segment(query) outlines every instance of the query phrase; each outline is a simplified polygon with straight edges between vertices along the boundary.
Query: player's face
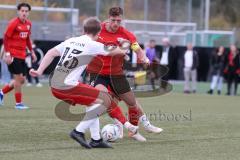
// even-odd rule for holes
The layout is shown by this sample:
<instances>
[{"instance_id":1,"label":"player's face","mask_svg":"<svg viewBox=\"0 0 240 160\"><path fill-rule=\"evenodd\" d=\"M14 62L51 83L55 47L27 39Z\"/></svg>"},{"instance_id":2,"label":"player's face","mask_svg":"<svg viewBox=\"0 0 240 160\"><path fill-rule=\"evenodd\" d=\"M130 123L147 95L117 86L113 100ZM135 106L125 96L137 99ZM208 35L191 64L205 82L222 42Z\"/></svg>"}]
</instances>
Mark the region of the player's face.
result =
<instances>
[{"instance_id":1,"label":"player's face","mask_svg":"<svg viewBox=\"0 0 240 160\"><path fill-rule=\"evenodd\" d=\"M29 11L28 7L21 7L19 11L18 9L18 15L21 20L26 20L27 19L29 15Z\"/></svg>"},{"instance_id":2,"label":"player's face","mask_svg":"<svg viewBox=\"0 0 240 160\"><path fill-rule=\"evenodd\" d=\"M225 47L221 46L219 48L219 53L223 54L222 53L224 52L224 48Z\"/></svg>"},{"instance_id":3,"label":"player's face","mask_svg":"<svg viewBox=\"0 0 240 160\"><path fill-rule=\"evenodd\" d=\"M151 49L152 48L155 48L155 44L156 45L154 41L153 40L150 44Z\"/></svg>"},{"instance_id":4,"label":"player's face","mask_svg":"<svg viewBox=\"0 0 240 160\"><path fill-rule=\"evenodd\" d=\"M235 53L236 51L237 50L235 45L231 45L230 48L231 51Z\"/></svg>"},{"instance_id":5,"label":"player's face","mask_svg":"<svg viewBox=\"0 0 240 160\"><path fill-rule=\"evenodd\" d=\"M121 24L122 20L122 16L110 16L109 18L109 22L110 26L109 24L111 30L113 31L117 31Z\"/></svg>"}]
</instances>

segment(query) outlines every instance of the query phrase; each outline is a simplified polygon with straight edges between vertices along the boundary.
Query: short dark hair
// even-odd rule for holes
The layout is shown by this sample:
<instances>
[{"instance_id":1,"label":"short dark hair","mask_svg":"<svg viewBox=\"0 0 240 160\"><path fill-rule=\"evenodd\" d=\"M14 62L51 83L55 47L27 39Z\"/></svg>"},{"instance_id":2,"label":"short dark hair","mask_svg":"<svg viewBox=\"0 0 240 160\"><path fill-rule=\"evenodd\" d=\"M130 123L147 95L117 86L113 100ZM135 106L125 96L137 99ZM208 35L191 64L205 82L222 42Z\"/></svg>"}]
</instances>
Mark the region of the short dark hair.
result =
<instances>
[{"instance_id":1,"label":"short dark hair","mask_svg":"<svg viewBox=\"0 0 240 160\"><path fill-rule=\"evenodd\" d=\"M148 42L153 43L155 43L157 41L153 39L149 39L151 40Z\"/></svg>"},{"instance_id":2,"label":"short dark hair","mask_svg":"<svg viewBox=\"0 0 240 160\"><path fill-rule=\"evenodd\" d=\"M29 10L30 12L31 10L31 6L27 3L21 3L17 5L17 10L20 10L22 6L23 7L27 7Z\"/></svg>"},{"instance_id":3,"label":"short dark hair","mask_svg":"<svg viewBox=\"0 0 240 160\"><path fill-rule=\"evenodd\" d=\"M113 17L123 15L123 9L120 7L113 7L109 9L109 16L115 16Z\"/></svg>"},{"instance_id":4,"label":"short dark hair","mask_svg":"<svg viewBox=\"0 0 240 160\"><path fill-rule=\"evenodd\" d=\"M85 19L83 23L84 33L87 34L91 34L95 36L96 35L100 32L101 28L101 22L95 17L92 17Z\"/></svg>"}]
</instances>

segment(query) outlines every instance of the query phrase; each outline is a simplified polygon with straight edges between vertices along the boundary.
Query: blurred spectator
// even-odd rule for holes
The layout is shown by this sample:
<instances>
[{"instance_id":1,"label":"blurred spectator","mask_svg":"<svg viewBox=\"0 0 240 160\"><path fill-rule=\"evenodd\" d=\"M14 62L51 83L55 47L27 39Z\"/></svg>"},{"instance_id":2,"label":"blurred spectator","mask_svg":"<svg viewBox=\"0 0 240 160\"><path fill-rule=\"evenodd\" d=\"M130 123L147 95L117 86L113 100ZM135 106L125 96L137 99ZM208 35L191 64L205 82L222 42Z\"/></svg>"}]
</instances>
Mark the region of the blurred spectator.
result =
<instances>
[{"instance_id":1,"label":"blurred spectator","mask_svg":"<svg viewBox=\"0 0 240 160\"><path fill-rule=\"evenodd\" d=\"M32 78L33 80L32 76L29 75L29 70L32 69L30 68L37 69L43 56L44 55L42 50L36 46L36 45L32 40L32 47L37 57L37 61L35 62L32 61L31 54L27 54L27 56L25 60L27 68L27 72L26 76L28 83L25 85L28 86L28 87L33 85ZM36 83L36 87L42 87L42 85L39 81L39 78L38 77L34 77ZM27 53L29 53L28 51Z\"/></svg>"},{"instance_id":2,"label":"blurred spectator","mask_svg":"<svg viewBox=\"0 0 240 160\"><path fill-rule=\"evenodd\" d=\"M149 41L149 44L147 48L146 49L146 55L150 61L150 63L154 63L152 62L157 61L159 62L159 60L157 56L155 55L157 54L156 51L155 46L156 48L156 41L152 39L152 40Z\"/></svg>"},{"instance_id":3,"label":"blurred spectator","mask_svg":"<svg viewBox=\"0 0 240 160\"><path fill-rule=\"evenodd\" d=\"M163 81L161 81L161 88L165 88L167 84L168 83L164 83L164 82L169 80L169 76L171 72L172 73L174 61L175 53L174 53L175 51L173 47L171 46L169 38L163 38L162 41L162 49L159 56L160 61L159 63L163 66L167 67L169 69L168 73L163 76L162 79L163 80L165 80Z\"/></svg>"},{"instance_id":4,"label":"blurred spectator","mask_svg":"<svg viewBox=\"0 0 240 160\"><path fill-rule=\"evenodd\" d=\"M235 45L231 45L230 47L230 51L226 57L225 66L224 72L226 80L227 80L227 95L231 95L232 92L231 91L232 84L234 81L234 93L232 94L236 95L237 93L238 81L240 73L240 56L238 51Z\"/></svg>"},{"instance_id":5,"label":"blurred spectator","mask_svg":"<svg viewBox=\"0 0 240 160\"><path fill-rule=\"evenodd\" d=\"M8 70L8 65L3 61L4 51L4 45L1 46L0 55L1 70L1 84L4 85L8 84L9 83L11 79L11 75L9 71Z\"/></svg>"},{"instance_id":6,"label":"blurred spectator","mask_svg":"<svg viewBox=\"0 0 240 160\"><path fill-rule=\"evenodd\" d=\"M146 55L150 61L150 70L148 74L148 76L149 76L152 87L152 89L155 89L155 83L154 81L159 78L158 70L159 60L156 54L157 54L156 51L155 46L156 48L156 41L154 40L150 40L149 43L148 47L146 49Z\"/></svg>"},{"instance_id":7,"label":"blurred spectator","mask_svg":"<svg viewBox=\"0 0 240 160\"><path fill-rule=\"evenodd\" d=\"M212 74L212 79L210 87L210 90L208 92L209 94L213 94L215 88L217 85L217 92L220 96L221 93L223 80L224 61L224 48L225 47L221 46L219 48L215 50L211 57L210 62L210 63L212 67L212 71L211 76Z\"/></svg>"},{"instance_id":8,"label":"blurred spectator","mask_svg":"<svg viewBox=\"0 0 240 160\"><path fill-rule=\"evenodd\" d=\"M185 53L183 58L184 70L184 80L185 78L184 87L184 93L192 93L190 92L196 93L196 89L197 73L197 68L199 64L199 60L197 52L194 49L193 51L193 47L191 43L190 43L188 44L187 45L187 49ZM190 88L190 78L192 82L191 89Z\"/></svg>"}]
</instances>

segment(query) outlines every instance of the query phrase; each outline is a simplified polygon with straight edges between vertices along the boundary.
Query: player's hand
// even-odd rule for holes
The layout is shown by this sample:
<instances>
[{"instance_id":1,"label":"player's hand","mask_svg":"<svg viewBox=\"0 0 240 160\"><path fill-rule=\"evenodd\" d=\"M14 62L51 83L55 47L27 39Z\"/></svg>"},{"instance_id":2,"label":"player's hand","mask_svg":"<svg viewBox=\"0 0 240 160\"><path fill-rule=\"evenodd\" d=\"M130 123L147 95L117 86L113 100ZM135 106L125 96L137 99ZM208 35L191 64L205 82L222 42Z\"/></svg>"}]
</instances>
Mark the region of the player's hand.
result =
<instances>
[{"instance_id":1,"label":"player's hand","mask_svg":"<svg viewBox=\"0 0 240 160\"><path fill-rule=\"evenodd\" d=\"M6 64L9 65L13 62L13 58L10 54L9 52L6 52L4 56L4 59L3 59Z\"/></svg>"},{"instance_id":2,"label":"player's hand","mask_svg":"<svg viewBox=\"0 0 240 160\"><path fill-rule=\"evenodd\" d=\"M145 59L143 61L144 64L148 66L150 65L150 61L146 56Z\"/></svg>"},{"instance_id":3,"label":"player's hand","mask_svg":"<svg viewBox=\"0 0 240 160\"><path fill-rule=\"evenodd\" d=\"M33 63L34 62L38 61L37 60L37 58L35 52L33 51L31 55Z\"/></svg>"},{"instance_id":4,"label":"player's hand","mask_svg":"<svg viewBox=\"0 0 240 160\"><path fill-rule=\"evenodd\" d=\"M33 77L37 77L41 75L41 74L38 70L30 69L29 74Z\"/></svg>"}]
</instances>

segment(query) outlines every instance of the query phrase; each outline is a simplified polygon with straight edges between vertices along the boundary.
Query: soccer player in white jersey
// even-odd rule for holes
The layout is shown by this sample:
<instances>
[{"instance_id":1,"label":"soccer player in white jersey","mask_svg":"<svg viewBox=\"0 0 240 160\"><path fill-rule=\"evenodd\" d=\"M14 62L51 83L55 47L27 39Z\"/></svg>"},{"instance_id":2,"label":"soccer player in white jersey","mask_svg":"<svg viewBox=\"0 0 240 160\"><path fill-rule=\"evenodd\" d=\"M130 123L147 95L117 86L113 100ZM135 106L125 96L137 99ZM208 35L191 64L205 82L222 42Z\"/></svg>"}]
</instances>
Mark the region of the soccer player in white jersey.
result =
<instances>
[{"instance_id":1,"label":"soccer player in white jersey","mask_svg":"<svg viewBox=\"0 0 240 160\"><path fill-rule=\"evenodd\" d=\"M99 20L95 18L88 18L84 23L84 35L77 37L71 38L65 41L51 49L47 52L40 65L37 70L31 69L30 73L33 77L41 75L43 72L49 65L56 56L61 56L59 61L55 69L50 78L50 84L52 93L55 97L64 101L71 104L76 104L87 105L86 114L83 121L70 133L70 136L84 147L87 148L109 148L112 146L101 139L100 134L99 121L98 116L103 114L108 109L108 113L110 117L118 119L132 134L137 134L138 127L133 125L128 122L123 114L119 114L121 112L109 93L101 91L89 85L83 84L79 78L86 67L87 64L91 61L94 56L100 55L104 55L125 54L127 51L127 49L121 49L118 47L110 50L103 44L95 41L98 37L101 27ZM87 129L90 129L91 135L91 140L88 144L85 139L84 134Z\"/></svg>"}]
</instances>

